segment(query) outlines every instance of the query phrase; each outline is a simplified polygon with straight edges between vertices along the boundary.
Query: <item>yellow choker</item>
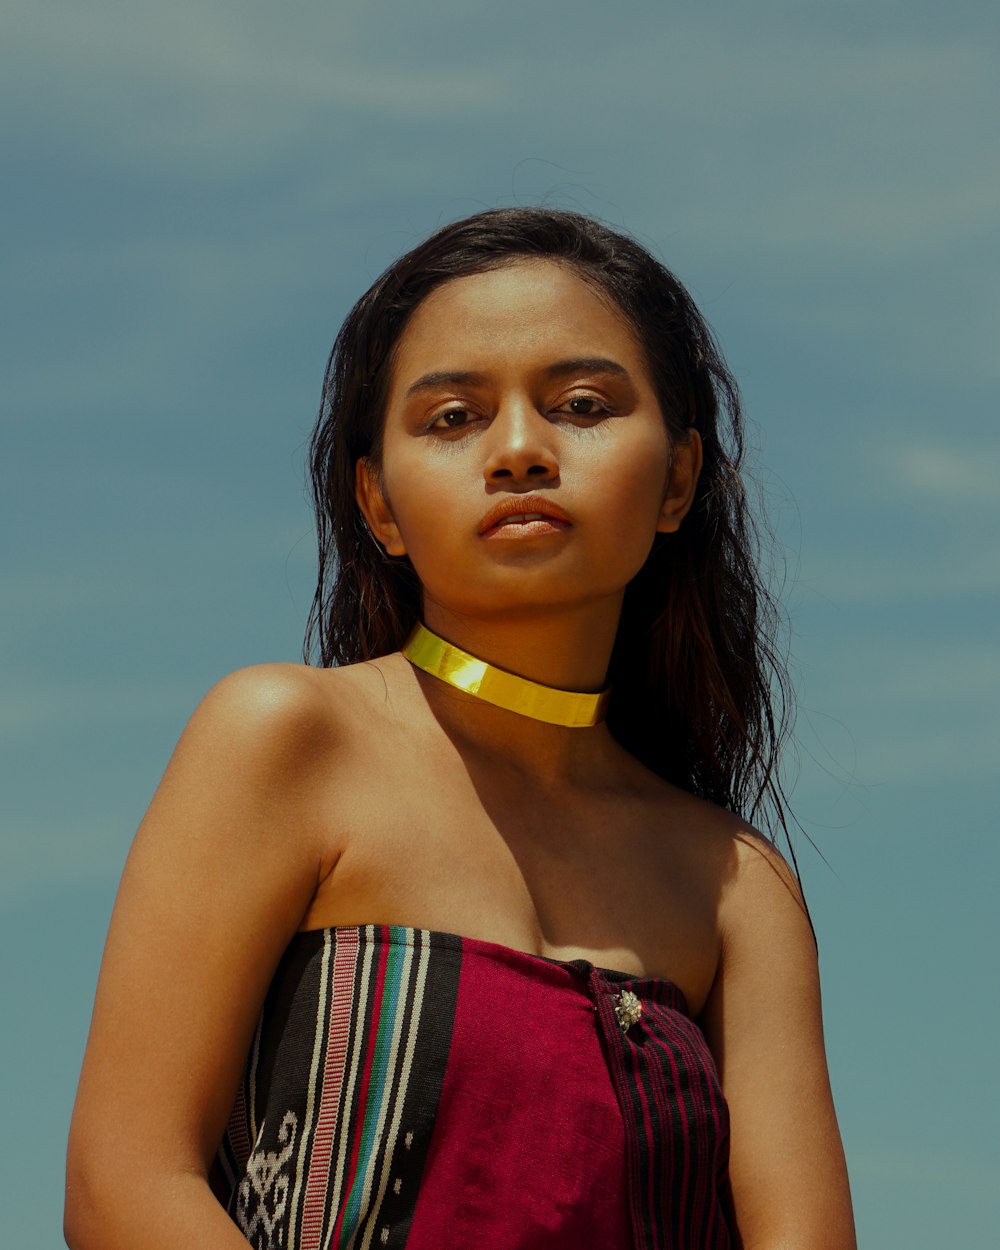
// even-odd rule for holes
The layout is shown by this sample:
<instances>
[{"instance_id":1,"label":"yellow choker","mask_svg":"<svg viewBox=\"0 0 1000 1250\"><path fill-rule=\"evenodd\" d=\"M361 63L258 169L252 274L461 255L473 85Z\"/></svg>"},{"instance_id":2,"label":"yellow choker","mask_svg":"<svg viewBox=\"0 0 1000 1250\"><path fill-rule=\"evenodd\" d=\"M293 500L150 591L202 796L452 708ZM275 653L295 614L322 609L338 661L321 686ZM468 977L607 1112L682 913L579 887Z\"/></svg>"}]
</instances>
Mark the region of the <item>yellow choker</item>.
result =
<instances>
[{"instance_id":1,"label":"yellow choker","mask_svg":"<svg viewBox=\"0 0 1000 1250\"><path fill-rule=\"evenodd\" d=\"M527 717L566 727L590 727L604 719L610 695L610 688L598 694L577 693L553 688L499 669L447 642L418 623L401 652L414 666L467 693L491 704Z\"/></svg>"}]
</instances>

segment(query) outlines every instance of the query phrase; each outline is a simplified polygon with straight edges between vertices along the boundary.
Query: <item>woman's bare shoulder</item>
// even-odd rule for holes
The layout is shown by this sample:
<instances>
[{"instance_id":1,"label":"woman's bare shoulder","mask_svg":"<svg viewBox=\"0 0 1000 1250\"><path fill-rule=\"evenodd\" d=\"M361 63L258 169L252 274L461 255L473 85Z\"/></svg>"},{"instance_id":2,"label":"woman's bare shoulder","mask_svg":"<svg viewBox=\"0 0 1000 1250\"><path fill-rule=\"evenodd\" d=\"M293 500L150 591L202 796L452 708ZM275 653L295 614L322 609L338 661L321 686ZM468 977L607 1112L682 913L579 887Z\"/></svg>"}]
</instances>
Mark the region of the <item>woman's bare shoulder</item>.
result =
<instances>
[{"instance_id":1,"label":"woman's bare shoulder","mask_svg":"<svg viewBox=\"0 0 1000 1250\"><path fill-rule=\"evenodd\" d=\"M720 917L737 924L741 916L758 905L768 906L778 893L804 911L804 903L796 872L774 841L737 814L709 801L671 787L672 795L669 801L670 823L677 832L676 844L718 903Z\"/></svg>"},{"instance_id":2,"label":"woman's bare shoulder","mask_svg":"<svg viewBox=\"0 0 1000 1250\"><path fill-rule=\"evenodd\" d=\"M283 755L288 752L328 750L340 735L349 731L366 712L378 689L377 666L370 662L336 668L320 668L301 664L274 662L247 666L230 672L211 687L197 707L187 729L202 740L216 738L224 740L231 750L249 749L266 754Z\"/></svg>"},{"instance_id":3,"label":"woman's bare shoulder","mask_svg":"<svg viewBox=\"0 0 1000 1250\"><path fill-rule=\"evenodd\" d=\"M698 859L712 893L717 901L717 916L723 951L740 949L749 935L759 936L767 930L774 941L790 941L814 952L815 939L797 871L772 839L736 814L710 803L693 800L698 806Z\"/></svg>"},{"instance_id":4,"label":"woman's bare shoulder","mask_svg":"<svg viewBox=\"0 0 1000 1250\"><path fill-rule=\"evenodd\" d=\"M725 884L723 895L733 912L740 914L751 911L757 906L771 906L779 900L784 905L791 905L805 917L806 912L804 899L797 872L773 840L743 820L733 817L732 824L726 833L730 843L732 869Z\"/></svg>"},{"instance_id":5,"label":"woman's bare shoulder","mask_svg":"<svg viewBox=\"0 0 1000 1250\"><path fill-rule=\"evenodd\" d=\"M265 663L241 668L221 678L202 698L181 735L140 827L129 858L128 881L159 881L168 894L176 888L176 866L184 864L187 881L213 882L221 864L238 854L242 862L271 864L270 881L282 896L283 919L299 919L334 853L324 819L324 802L333 787L350 778L358 751L345 749L360 714L359 675L347 670L328 670L287 663ZM262 914L272 903L265 897L261 902ZM249 897L251 890L245 881L240 890Z\"/></svg>"}]
</instances>

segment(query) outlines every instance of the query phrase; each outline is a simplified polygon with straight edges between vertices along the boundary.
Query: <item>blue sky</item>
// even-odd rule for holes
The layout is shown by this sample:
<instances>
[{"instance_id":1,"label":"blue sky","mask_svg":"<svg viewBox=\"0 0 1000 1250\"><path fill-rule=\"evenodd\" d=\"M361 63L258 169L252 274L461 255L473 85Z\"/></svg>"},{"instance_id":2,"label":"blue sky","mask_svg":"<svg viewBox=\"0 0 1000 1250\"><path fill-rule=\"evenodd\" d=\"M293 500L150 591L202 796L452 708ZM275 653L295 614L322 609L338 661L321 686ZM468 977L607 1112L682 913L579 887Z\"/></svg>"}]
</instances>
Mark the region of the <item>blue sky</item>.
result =
<instances>
[{"instance_id":1,"label":"blue sky","mask_svg":"<svg viewBox=\"0 0 1000 1250\"><path fill-rule=\"evenodd\" d=\"M780 541L800 705L796 811L831 867L801 842L800 864L820 936L829 1054L863 1245L916 1250L987 1243L997 1225L995 887L1000 654L994 628L1000 584L998 383L1000 170L995 155L997 15L983 3L598 4L585 0L478 7L456 3L132 3L9 0L0 63L3 285L2 807L0 926L9 1011L0 1038L0 1068L7 1123L5 1234L23 1250L60 1246L61 1156L105 927L127 846L185 720L209 684L243 663L298 657L313 572L311 521L303 490L303 446L315 412L326 353L346 309L388 262L440 223L487 206L543 202L595 213L638 236L686 281L720 338L755 423L758 474Z\"/></svg>"}]
</instances>

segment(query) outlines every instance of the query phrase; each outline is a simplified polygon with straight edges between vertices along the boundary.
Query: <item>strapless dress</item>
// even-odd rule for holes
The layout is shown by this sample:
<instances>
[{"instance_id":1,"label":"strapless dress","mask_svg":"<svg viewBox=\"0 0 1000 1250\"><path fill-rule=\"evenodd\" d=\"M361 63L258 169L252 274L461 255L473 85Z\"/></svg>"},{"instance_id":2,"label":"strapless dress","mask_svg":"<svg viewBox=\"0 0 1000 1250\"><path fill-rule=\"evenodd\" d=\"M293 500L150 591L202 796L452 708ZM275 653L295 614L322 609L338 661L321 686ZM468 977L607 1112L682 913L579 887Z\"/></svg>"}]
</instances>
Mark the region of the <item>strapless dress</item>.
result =
<instances>
[{"instance_id":1,"label":"strapless dress","mask_svg":"<svg viewBox=\"0 0 1000 1250\"><path fill-rule=\"evenodd\" d=\"M561 961L454 934L392 925L362 925L301 932L291 941L273 978L251 1046L238 1095L211 1174L214 1192L256 1250L326 1250L330 1248L438 1250L728 1250L731 1244L727 1169L730 1120L713 1058L679 988L670 981L597 967L586 960Z\"/></svg>"}]
</instances>

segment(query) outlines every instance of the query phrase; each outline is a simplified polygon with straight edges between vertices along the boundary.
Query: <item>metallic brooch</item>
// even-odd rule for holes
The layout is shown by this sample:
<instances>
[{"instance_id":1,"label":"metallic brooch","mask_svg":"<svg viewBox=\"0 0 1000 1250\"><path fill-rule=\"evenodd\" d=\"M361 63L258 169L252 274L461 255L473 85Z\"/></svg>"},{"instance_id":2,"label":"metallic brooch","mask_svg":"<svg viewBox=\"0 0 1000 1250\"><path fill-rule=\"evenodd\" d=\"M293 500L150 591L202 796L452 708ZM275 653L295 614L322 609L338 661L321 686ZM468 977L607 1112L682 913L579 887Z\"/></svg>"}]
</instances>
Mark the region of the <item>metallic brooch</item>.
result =
<instances>
[{"instance_id":1,"label":"metallic brooch","mask_svg":"<svg viewBox=\"0 0 1000 1250\"><path fill-rule=\"evenodd\" d=\"M635 994L627 990L622 990L616 997L615 1013L619 1024L624 1033L639 1020L642 1013L642 1004Z\"/></svg>"}]
</instances>

